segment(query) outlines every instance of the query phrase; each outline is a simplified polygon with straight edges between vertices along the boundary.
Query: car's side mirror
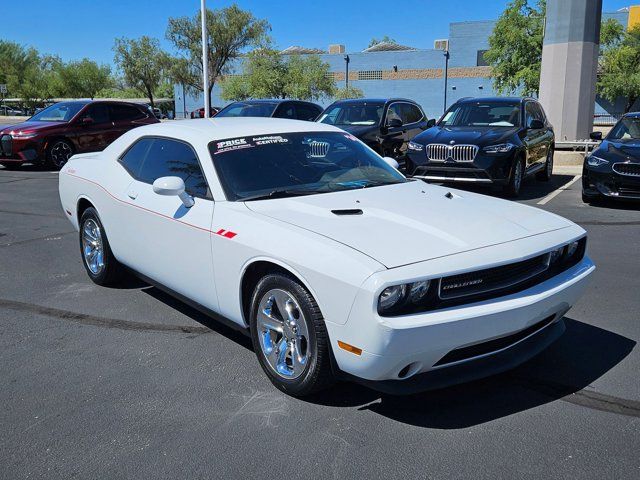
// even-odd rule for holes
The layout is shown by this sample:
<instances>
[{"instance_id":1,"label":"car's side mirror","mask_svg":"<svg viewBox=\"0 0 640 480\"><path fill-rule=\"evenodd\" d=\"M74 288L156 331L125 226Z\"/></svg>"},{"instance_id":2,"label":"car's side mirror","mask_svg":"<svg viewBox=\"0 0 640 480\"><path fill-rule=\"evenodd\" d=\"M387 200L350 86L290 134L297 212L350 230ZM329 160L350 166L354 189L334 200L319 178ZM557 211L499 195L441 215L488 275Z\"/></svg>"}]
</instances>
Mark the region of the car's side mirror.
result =
<instances>
[{"instance_id":1,"label":"car's side mirror","mask_svg":"<svg viewBox=\"0 0 640 480\"><path fill-rule=\"evenodd\" d=\"M436 120L434 119L429 119L427 122L426 127L429 128L434 127L436 124Z\"/></svg>"},{"instance_id":2,"label":"car's side mirror","mask_svg":"<svg viewBox=\"0 0 640 480\"><path fill-rule=\"evenodd\" d=\"M395 169L398 169L399 167L399 163L394 159L390 157L386 157L386 155L383 159L388 165Z\"/></svg>"},{"instance_id":3,"label":"car's side mirror","mask_svg":"<svg viewBox=\"0 0 640 480\"><path fill-rule=\"evenodd\" d=\"M90 125L94 123L94 122L93 118L86 116L88 117L83 117L82 122L83 125Z\"/></svg>"},{"instance_id":4,"label":"car's side mirror","mask_svg":"<svg viewBox=\"0 0 640 480\"><path fill-rule=\"evenodd\" d=\"M391 118L393 119L389 119L387 123L387 127L394 128L401 127L403 124L401 119L397 118Z\"/></svg>"},{"instance_id":5,"label":"car's side mirror","mask_svg":"<svg viewBox=\"0 0 640 480\"><path fill-rule=\"evenodd\" d=\"M603 136L602 132L598 131L596 131L591 133L590 134L590 139L597 141L601 141L603 137Z\"/></svg>"},{"instance_id":6,"label":"car's side mirror","mask_svg":"<svg viewBox=\"0 0 640 480\"><path fill-rule=\"evenodd\" d=\"M545 127L544 122L538 119L533 119L530 124L529 129L535 130L542 129Z\"/></svg>"},{"instance_id":7,"label":"car's side mirror","mask_svg":"<svg viewBox=\"0 0 640 480\"><path fill-rule=\"evenodd\" d=\"M193 197L186 192L184 182L180 177L172 176L167 176L156 179L153 183L153 190L156 194L166 196L178 196L186 208L192 207L195 203Z\"/></svg>"}]
</instances>

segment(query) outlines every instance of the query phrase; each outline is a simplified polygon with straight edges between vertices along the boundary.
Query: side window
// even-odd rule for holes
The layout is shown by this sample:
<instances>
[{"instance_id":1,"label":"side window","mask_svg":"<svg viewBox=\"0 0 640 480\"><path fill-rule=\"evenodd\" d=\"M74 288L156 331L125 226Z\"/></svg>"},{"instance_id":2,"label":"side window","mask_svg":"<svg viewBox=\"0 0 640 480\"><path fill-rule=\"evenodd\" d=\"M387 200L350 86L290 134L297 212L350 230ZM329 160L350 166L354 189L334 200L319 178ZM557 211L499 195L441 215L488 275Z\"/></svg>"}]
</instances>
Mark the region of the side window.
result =
<instances>
[{"instance_id":1,"label":"side window","mask_svg":"<svg viewBox=\"0 0 640 480\"><path fill-rule=\"evenodd\" d=\"M170 139L154 138L140 169L138 176L138 180L145 183L152 184L156 179L166 176L177 176L183 179L186 192L195 197L208 198L208 187L195 152L190 146L182 142Z\"/></svg>"},{"instance_id":2,"label":"side window","mask_svg":"<svg viewBox=\"0 0 640 480\"><path fill-rule=\"evenodd\" d=\"M296 117L300 120L313 121L321 112L321 110L311 105L303 104L296 104L296 110L297 114Z\"/></svg>"},{"instance_id":3,"label":"side window","mask_svg":"<svg viewBox=\"0 0 640 480\"><path fill-rule=\"evenodd\" d=\"M117 104L113 104L115 105L111 105L111 113L113 121L128 121L141 119L146 116L141 110L134 106Z\"/></svg>"},{"instance_id":4,"label":"side window","mask_svg":"<svg viewBox=\"0 0 640 480\"><path fill-rule=\"evenodd\" d=\"M140 168L146 158L150 148L154 141L152 138L142 138L130 147L120 159L119 161L131 176L135 178L139 177Z\"/></svg>"},{"instance_id":5,"label":"side window","mask_svg":"<svg viewBox=\"0 0 640 480\"><path fill-rule=\"evenodd\" d=\"M81 118L92 118L93 122L97 124L110 122L110 118L109 113L108 106L104 104L96 104L89 106Z\"/></svg>"},{"instance_id":6,"label":"side window","mask_svg":"<svg viewBox=\"0 0 640 480\"><path fill-rule=\"evenodd\" d=\"M408 124L414 123L418 122L422 120L424 116L420 108L415 105L407 103L403 103L402 106L402 115L403 123Z\"/></svg>"},{"instance_id":7,"label":"side window","mask_svg":"<svg viewBox=\"0 0 640 480\"><path fill-rule=\"evenodd\" d=\"M532 120L536 119L536 115L533 102L527 102L525 106L525 124L528 129L531 125Z\"/></svg>"},{"instance_id":8,"label":"side window","mask_svg":"<svg viewBox=\"0 0 640 480\"><path fill-rule=\"evenodd\" d=\"M539 103L535 102L534 105L534 111L536 115L536 118L542 121L542 122L546 122L546 116L542 107Z\"/></svg>"},{"instance_id":9,"label":"side window","mask_svg":"<svg viewBox=\"0 0 640 480\"><path fill-rule=\"evenodd\" d=\"M275 114L274 117L281 118L293 119L297 119L295 109L294 103L287 102L279 105Z\"/></svg>"},{"instance_id":10,"label":"side window","mask_svg":"<svg viewBox=\"0 0 640 480\"><path fill-rule=\"evenodd\" d=\"M401 104L399 103L394 103L388 108L385 123L387 125L389 125L391 120L393 119L397 119L401 120L403 124L405 123L402 118L402 113Z\"/></svg>"}]
</instances>

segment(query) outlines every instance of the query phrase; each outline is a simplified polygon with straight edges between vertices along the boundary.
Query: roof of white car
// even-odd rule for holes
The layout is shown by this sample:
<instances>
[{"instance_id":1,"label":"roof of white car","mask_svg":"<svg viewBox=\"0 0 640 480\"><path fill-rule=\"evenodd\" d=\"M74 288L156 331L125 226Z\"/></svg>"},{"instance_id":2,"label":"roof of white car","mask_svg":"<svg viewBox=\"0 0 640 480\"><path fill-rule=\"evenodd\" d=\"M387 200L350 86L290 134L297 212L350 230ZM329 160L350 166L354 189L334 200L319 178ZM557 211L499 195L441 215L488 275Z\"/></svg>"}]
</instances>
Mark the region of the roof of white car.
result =
<instances>
[{"instance_id":1,"label":"roof of white car","mask_svg":"<svg viewBox=\"0 0 640 480\"><path fill-rule=\"evenodd\" d=\"M296 120L254 117L222 118L218 119L214 118L207 119L192 119L173 121L144 126L134 129L140 136L149 135L156 135L172 137L187 140L211 141L245 136L275 134L280 133L322 131L341 131L333 126L321 123Z\"/></svg>"}]
</instances>

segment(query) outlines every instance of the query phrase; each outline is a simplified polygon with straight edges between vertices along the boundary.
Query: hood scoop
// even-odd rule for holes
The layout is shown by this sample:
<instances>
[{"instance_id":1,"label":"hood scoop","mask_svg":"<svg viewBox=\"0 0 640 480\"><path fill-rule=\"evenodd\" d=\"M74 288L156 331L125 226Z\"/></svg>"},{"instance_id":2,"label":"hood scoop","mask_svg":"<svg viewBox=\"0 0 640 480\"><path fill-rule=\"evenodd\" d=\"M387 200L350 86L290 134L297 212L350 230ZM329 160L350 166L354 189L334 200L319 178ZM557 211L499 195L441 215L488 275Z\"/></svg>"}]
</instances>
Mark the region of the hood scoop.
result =
<instances>
[{"instance_id":1,"label":"hood scoop","mask_svg":"<svg viewBox=\"0 0 640 480\"><path fill-rule=\"evenodd\" d=\"M332 213L338 216L345 216L362 215L363 211L360 209L334 209L336 210L331 210Z\"/></svg>"}]
</instances>

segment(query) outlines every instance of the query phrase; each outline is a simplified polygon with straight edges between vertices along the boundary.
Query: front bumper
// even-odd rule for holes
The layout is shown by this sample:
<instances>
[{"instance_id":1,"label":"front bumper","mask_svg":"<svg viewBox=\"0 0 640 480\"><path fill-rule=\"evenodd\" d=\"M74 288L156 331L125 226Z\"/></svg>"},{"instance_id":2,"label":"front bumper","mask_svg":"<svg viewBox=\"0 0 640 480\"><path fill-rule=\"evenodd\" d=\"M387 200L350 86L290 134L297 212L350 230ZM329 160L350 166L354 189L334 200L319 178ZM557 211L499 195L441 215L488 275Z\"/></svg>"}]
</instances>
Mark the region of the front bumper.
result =
<instances>
[{"instance_id":1,"label":"front bumper","mask_svg":"<svg viewBox=\"0 0 640 480\"><path fill-rule=\"evenodd\" d=\"M508 182L515 155L517 150L513 149L505 154L487 154L480 150L472 162L459 162L451 160L441 161L430 161L426 156L425 152L411 152L407 154L406 168L408 176L434 182L458 182L503 185Z\"/></svg>"},{"instance_id":2,"label":"front bumper","mask_svg":"<svg viewBox=\"0 0 640 480\"><path fill-rule=\"evenodd\" d=\"M32 139L26 139L14 138L7 134L0 135L0 163L18 163L31 162L37 160L40 155L40 144Z\"/></svg>"},{"instance_id":3,"label":"front bumper","mask_svg":"<svg viewBox=\"0 0 640 480\"><path fill-rule=\"evenodd\" d=\"M591 198L606 197L614 199L635 200L640 200L640 177L619 174L613 171L610 166L590 168L585 165L583 169L582 181L583 193L585 197Z\"/></svg>"},{"instance_id":4,"label":"front bumper","mask_svg":"<svg viewBox=\"0 0 640 480\"><path fill-rule=\"evenodd\" d=\"M420 389L434 388L479 378L509 369L527 360L538 353L562 333L562 317L580 297L586 288L588 277L596 268L587 256L580 263L556 276L518 293L482 302L430 312L394 317L381 317L373 313L364 294L356 298L349 321L343 326L331 325L330 334L334 353L338 367L348 375L373 384L374 388L390 391L416 388L413 382L406 386L402 385L415 376ZM338 348L337 339L362 349L360 356Z\"/></svg>"}]
</instances>

